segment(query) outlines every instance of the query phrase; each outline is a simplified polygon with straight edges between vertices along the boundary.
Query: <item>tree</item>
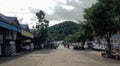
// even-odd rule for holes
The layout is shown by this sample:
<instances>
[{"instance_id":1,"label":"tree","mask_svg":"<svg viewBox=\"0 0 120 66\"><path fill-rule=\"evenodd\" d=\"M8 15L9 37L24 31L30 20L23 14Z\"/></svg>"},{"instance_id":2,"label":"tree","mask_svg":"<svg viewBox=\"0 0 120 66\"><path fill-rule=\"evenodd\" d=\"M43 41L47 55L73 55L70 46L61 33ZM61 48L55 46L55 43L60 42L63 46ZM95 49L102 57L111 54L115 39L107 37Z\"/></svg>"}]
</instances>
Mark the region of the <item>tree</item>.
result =
<instances>
[{"instance_id":1,"label":"tree","mask_svg":"<svg viewBox=\"0 0 120 66\"><path fill-rule=\"evenodd\" d=\"M45 15L43 11L41 9L40 11L36 13L36 15L38 19L39 24L38 22L36 26L37 37L39 37L39 41L43 42L46 41L48 34L48 28L49 24L48 26L49 22L49 21L45 19Z\"/></svg>"},{"instance_id":2,"label":"tree","mask_svg":"<svg viewBox=\"0 0 120 66\"><path fill-rule=\"evenodd\" d=\"M43 20L45 17L45 15L43 11L41 9L40 11L36 13L37 19L38 17L39 22L43 22Z\"/></svg>"},{"instance_id":3,"label":"tree","mask_svg":"<svg viewBox=\"0 0 120 66\"><path fill-rule=\"evenodd\" d=\"M120 26L120 7L119 9L120 4L120 0L113 0L113 5L112 5L113 7L113 11L115 22ZM119 31L120 29L120 28L119 26Z\"/></svg>"},{"instance_id":4,"label":"tree","mask_svg":"<svg viewBox=\"0 0 120 66\"><path fill-rule=\"evenodd\" d=\"M98 2L91 7L85 10L85 14L84 17L90 25L92 29L95 33L97 36L102 36L106 38L107 44L106 52L108 56L111 56L111 47L110 40L111 34L113 34L117 32L118 28L117 23L114 22L114 13L112 9L113 9L113 0L98 0Z\"/></svg>"},{"instance_id":5,"label":"tree","mask_svg":"<svg viewBox=\"0 0 120 66\"><path fill-rule=\"evenodd\" d=\"M48 29L49 33L49 38L52 40L58 40L56 41L61 40L62 40L67 36L70 34L72 34L76 33L79 29L79 25L78 24L71 21L64 21L63 23L57 24L53 26L49 27L49 31Z\"/></svg>"},{"instance_id":6,"label":"tree","mask_svg":"<svg viewBox=\"0 0 120 66\"><path fill-rule=\"evenodd\" d=\"M82 42L83 44L84 45L81 47L85 47L84 46L85 41L92 40L93 40L93 33L90 31L92 31L88 26L88 25L84 23L80 23L82 24L79 24L80 29L78 29L80 30L75 33L71 35L66 36L65 41L74 42Z\"/></svg>"}]
</instances>

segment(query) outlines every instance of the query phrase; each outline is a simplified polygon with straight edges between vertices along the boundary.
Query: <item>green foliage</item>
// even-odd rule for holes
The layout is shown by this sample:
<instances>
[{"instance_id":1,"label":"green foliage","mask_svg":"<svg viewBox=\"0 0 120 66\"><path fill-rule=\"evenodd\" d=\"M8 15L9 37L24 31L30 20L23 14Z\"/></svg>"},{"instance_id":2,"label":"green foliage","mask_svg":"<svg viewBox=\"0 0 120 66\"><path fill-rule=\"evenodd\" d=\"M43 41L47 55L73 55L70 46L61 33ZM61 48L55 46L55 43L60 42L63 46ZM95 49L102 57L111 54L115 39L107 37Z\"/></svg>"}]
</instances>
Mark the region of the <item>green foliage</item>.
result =
<instances>
[{"instance_id":1,"label":"green foliage","mask_svg":"<svg viewBox=\"0 0 120 66\"><path fill-rule=\"evenodd\" d=\"M120 18L119 14L120 16L119 10L120 12L119 4L120 6L120 1L118 0L98 0L98 2L91 7L87 9L85 9L85 13L84 17L87 21L89 25L90 23L91 28L95 33L97 36L101 36L106 38L107 44L106 50L108 55L111 55L111 47L110 40L111 34L112 34L116 33L119 28L120 22L119 24L120 20ZM119 19L116 19L117 18Z\"/></svg>"},{"instance_id":2,"label":"green foliage","mask_svg":"<svg viewBox=\"0 0 120 66\"><path fill-rule=\"evenodd\" d=\"M95 32L97 35L106 36L106 34L109 34L107 33L111 34L116 32L118 27L117 26L116 22L115 24L113 17L114 19L113 13L113 9L112 11L113 5L112 7L113 0L97 0L99 1L90 8L86 9L85 8L85 13L84 17L91 26L91 27Z\"/></svg>"},{"instance_id":3,"label":"green foliage","mask_svg":"<svg viewBox=\"0 0 120 66\"><path fill-rule=\"evenodd\" d=\"M112 8L113 12L115 21L113 22L116 22L119 26L119 31L120 29L120 7L119 9L120 5L120 0L113 0L113 5L112 3L113 10Z\"/></svg>"},{"instance_id":4,"label":"green foliage","mask_svg":"<svg viewBox=\"0 0 120 66\"><path fill-rule=\"evenodd\" d=\"M71 35L69 35L65 37L65 41L74 42L83 42L83 43L88 40L93 40L93 34L90 28L85 24L79 24L80 30L75 33Z\"/></svg>"},{"instance_id":5,"label":"green foliage","mask_svg":"<svg viewBox=\"0 0 120 66\"><path fill-rule=\"evenodd\" d=\"M119 9L120 4L120 0L113 0L113 6L112 4L114 13L116 16L120 15L120 7Z\"/></svg>"},{"instance_id":6,"label":"green foliage","mask_svg":"<svg viewBox=\"0 0 120 66\"><path fill-rule=\"evenodd\" d=\"M39 20L40 23L41 21L41 20L45 18L45 15L43 11L41 9L40 11L36 13L36 15Z\"/></svg>"},{"instance_id":7,"label":"green foliage","mask_svg":"<svg viewBox=\"0 0 120 66\"><path fill-rule=\"evenodd\" d=\"M57 24L53 26L49 27L48 32L49 30L49 38L47 39L56 40L63 40L66 36L70 34L74 34L75 32L79 31L79 25L71 21L65 21L65 22L58 24Z\"/></svg>"},{"instance_id":8,"label":"green foliage","mask_svg":"<svg viewBox=\"0 0 120 66\"><path fill-rule=\"evenodd\" d=\"M39 39L39 41L43 42L46 41L46 40L48 36L48 27L49 21L45 19L45 15L43 11L41 9L40 11L36 13L36 15L38 19L39 23L38 22L35 29L36 31L35 32L37 33L35 33Z\"/></svg>"}]
</instances>

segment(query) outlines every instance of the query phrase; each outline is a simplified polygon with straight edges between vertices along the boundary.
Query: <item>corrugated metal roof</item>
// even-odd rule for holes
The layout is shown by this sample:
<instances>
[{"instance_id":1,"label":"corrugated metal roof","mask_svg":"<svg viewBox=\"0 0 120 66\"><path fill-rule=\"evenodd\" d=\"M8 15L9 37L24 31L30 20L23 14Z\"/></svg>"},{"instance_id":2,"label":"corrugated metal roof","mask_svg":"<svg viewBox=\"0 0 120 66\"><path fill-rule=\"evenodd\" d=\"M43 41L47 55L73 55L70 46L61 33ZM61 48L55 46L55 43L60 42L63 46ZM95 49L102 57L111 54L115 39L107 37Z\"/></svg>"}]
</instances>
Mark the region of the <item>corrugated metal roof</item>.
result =
<instances>
[{"instance_id":1,"label":"corrugated metal roof","mask_svg":"<svg viewBox=\"0 0 120 66\"><path fill-rule=\"evenodd\" d=\"M25 28L23 29L27 28L27 24L20 24L21 28Z\"/></svg>"},{"instance_id":2,"label":"corrugated metal roof","mask_svg":"<svg viewBox=\"0 0 120 66\"><path fill-rule=\"evenodd\" d=\"M29 26L28 28L28 24L20 24L21 28L26 29L24 30L30 31Z\"/></svg>"},{"instance_id":3,"label":"corrugated metal roof","mask_svg":"<svg viewBox=\"0 0 120 66\"><path fill-rule=\"evenodd\" d=\"M15 18L16 17L7 17L5 18L9 21L7 22L13 22Z\"/></svg>"},{"instance_id":4,"label":"corrugated metal roof","mask_svg":"<svg viewBox=\"0 0 120 66\"><path fill-rule=\"evenodd\" d=\"M16 17L6 16L4 16L4 15L0 13L0 20L4 21L16 26L20 27L20 25Z\"/></svg>"},{"instance_id":5,"label":"corrugated metal roof","mask_svg":"<svg viewBox=\"0 0 120 66\"><path fill-rule=\"evenodd\" d=\"M0 27L5 27L3 28L9 29L14 31L21 32L21 28L29 32L30 32L28 25L29 24L22 24L20 25L16 17L14 17L4 16L4 15L0 13Z\"/></svg>"},{"instance_id":6,"label":"corrugated metal roof","mask_svg":"<svg viewBox=\"0 0 120 66\"><path fill-rule=\"evenodd\" d=\"M21 32L21 29L17 27L4 22L0 21L0 27L1 27L12 30L17 32Z\"/></svg>"},{"instance_id":7,"label":"corrugated metal roof","mask_svg":"<svg viewBox=\"0 0 120 66\"><path fill-rule=\"evenodd\" d=\"M4 15L0 13L0 18L6 21L7 22L11 23L15 18L15 17L4 16Z\"/></svg>"},{"instance_id":8,"label":"corrugated metal roof","mask_svg":"<svg viewBox=\"0 0 120 66\"><path fill-rule=\"evenodd\" d=\"M4 16L4 15L0 13L0 20L7 22L6 16Z\"/></svg>"}]
</instances>

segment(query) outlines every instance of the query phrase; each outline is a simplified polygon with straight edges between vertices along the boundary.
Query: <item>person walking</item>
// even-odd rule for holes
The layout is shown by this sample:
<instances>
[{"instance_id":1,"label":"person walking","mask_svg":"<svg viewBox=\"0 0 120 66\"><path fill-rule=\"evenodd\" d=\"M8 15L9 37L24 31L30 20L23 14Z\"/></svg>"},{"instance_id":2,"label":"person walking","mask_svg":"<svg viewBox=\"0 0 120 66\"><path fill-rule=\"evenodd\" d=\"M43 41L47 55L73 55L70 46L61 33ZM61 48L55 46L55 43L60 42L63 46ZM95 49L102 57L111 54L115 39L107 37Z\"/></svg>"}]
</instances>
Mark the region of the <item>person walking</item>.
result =
<instances>
[{"instance_id":1,"label":"person walking","mask_svg":"<svg viewBox=\"0 0 120 66\"><path fill-rule=\"evenodd\" d=\"M41 48L43 49L44 48L44 44L41 44Z\"/></svg>"},{"instance_id":2,"label":"person walking","mask_svg":"<svg viewBox=\"0 0 120 66\"><path fill-rule=\"evenodd\" d=\"M67 48L70 48L69 44L67 44Z\"/></svg>"}]
</instances>

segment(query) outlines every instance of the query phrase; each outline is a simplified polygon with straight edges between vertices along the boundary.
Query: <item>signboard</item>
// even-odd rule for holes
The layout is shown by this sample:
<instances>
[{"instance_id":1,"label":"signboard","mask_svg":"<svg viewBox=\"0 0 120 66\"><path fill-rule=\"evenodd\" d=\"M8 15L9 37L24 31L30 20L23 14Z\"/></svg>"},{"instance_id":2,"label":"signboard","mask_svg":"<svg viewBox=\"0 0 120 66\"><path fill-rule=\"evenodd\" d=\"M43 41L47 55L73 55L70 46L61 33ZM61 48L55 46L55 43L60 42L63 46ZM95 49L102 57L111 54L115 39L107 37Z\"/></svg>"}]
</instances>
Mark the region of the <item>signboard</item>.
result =
<instances>
[{"instance_id":1,"label":"signboard","mask_svg":"<svg viewBox=\"0 0 120 66\"><path fill-rule=\"evenodd\" d=\"M25 39L27 40L23 40L20 42L31 42L31 40L29 39Z\"/></svg>"},{"instance_id":2,"label":"signboard","mask_svg":"<svg viewBox=\"0 0 120 66\"><path fill-rule=\"evenodd\" d=\"M22 30L22 35L30 38L34 38L34 35L31 33L25 30Z\"/></svg>"}]
</instances>

